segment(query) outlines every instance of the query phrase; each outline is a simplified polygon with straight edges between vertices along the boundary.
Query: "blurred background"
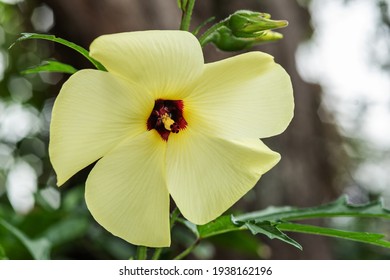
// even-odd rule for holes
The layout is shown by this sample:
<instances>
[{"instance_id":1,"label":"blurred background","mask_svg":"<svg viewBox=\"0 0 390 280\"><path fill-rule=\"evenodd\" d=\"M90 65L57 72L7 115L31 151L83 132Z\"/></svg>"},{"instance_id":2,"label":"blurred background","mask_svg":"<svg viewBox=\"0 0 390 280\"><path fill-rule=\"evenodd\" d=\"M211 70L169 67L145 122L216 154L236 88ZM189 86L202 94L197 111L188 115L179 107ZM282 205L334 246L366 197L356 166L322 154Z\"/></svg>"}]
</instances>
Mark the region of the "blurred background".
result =
<instances>
[{"instance_id":1,"label":"blurred background","mask_svg":"<svg viewBox=\"0 0 390 280\"><path fill-rule=\"evenodd\" d=\"M195 7L192 28L214 15L219 21L240 8L270 13L274 19L289 20L289 26L279 31L284 34L284 40L254 48L272 54L291 76L293 84L296 103L295 118L285 133L264 141L272 148L282 154L282 159L278 166L264 176L257 186L229 211L253 211L273 205L314 206L333 200L346 193L351 203L362 203L381 197L386 204L390 197L390 0L198 0ZM66 0L0 0L0 217L4 222L0 226L0 258L19 259L32 259L31 254L20 240L27 237L29 246L54 259L127 259L134 254L134 247L108 233L93 220L84 203L84 183L90 168L77 174L60 190L55 185L56 179L47 154L50 118L53 103L67 75L46 73L23 75L19 72L51 58L73 65L78 69L92 67L83 57L63 46L45 41L30 41L19 43L9 50L9 46L24 32L51 33L87 48L93 39L101 34L150 29L179 29L181 15L175 0ZM304 246L302 251L279 241L241 232L226 234L203 241L189 258L196 259L390 259L389 250L347 241L297 234L290 235ZM390 226L388 220L330 219L313 223L331 225L342 229L379 232L390 235ZM185 228L177 227L173 234L173 247L161 256L170 259L191 243L191 235ZM211 44L204 49L207 63L234 55L218 51Z\"/></svg>"}]
</instances>

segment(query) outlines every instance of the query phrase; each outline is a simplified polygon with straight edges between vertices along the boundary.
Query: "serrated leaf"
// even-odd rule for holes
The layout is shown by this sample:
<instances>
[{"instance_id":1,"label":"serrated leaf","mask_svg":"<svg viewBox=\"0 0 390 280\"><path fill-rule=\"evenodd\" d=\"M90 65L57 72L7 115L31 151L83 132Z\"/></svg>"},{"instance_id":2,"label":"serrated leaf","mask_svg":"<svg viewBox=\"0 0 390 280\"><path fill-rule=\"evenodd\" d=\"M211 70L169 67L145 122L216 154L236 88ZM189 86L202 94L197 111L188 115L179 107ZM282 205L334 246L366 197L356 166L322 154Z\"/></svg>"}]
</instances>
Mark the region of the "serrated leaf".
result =
<instances>
[{"instance_id":1,"label":"serrated leaf","mask_svg":"<svg viewBox=\"0 0 390 280\"><path fill-rule=\"evenodd\" d=\"M221 216L213 221L208 223L204 225L197 226L198 233L200 238L205 238L225 233L232 231L243 230L246 228L241 225L234 224L232 221L231 216L224 215L226 216Z\"/></svg>"},{"instance_id":2,"label":"serrated leaf","mask_svg":"<svg viewBox=\"0 0 390 280\"><path fill-rule=\"evenodd\" d=\"M254 224L255 223L247 222L246 221L245 225L251 232L251 233L255 235L260 233L266 235L268 238L273 239L278 239L291 245L301 250L303 250L302 246L297 242L279 230L276 225L271 224L268 220L263 222Z\"/></svg>"},{"instance_id":3,"label":"serrated leaf","mask_svg":"<svg viewBox=\"0 0 390 280\"><path fill-rule=\"evenodd\" d=\"M277 227L280 231L290 231L328 236L368 243L389 248L390 242L383 240L383 234L361 232L353 232L329 228L324 228L316 226L307 225L285 222L291 221L316 218L335 217L360 217L383 218L390 219L390 211L384 208L381 201L374 201L366 204L358 205L352 205L347 202L347 198L344 196L335 201L318 207L303 208L285 207L271 207L264 210L245 214L233 217L233 222L238 224L247 223L257 224L265 222L269 222Z\"/></svg>"},{"instance_id":4,"label":"serrated leaf","mask_svg":"<svg viewBox=\"0 0 390 280\"><path fill-rule=\"evenodd\" d=\"M45 260L50 259L50 257L51 243L45 238L31 239L18 229L4 220L0 218L0 224L22 242L22 243L27 249L35 260Z\"/></svg>"},{"instance_id":5,"label":"serrated leaf","mask_svg":"<svg viewBox=\"0 0 390 280\"><path fill-rule=\"evenodd\" d=\"M319 235L339 238L371 244L388 248L390 248L390 242L383 239L385 236L381 234L364 232L354 232L336 229L303 224L289 223L280 223L275 226L280 230L292 232L296 232L310 234L314 234Z\"/></svg>"},{"instance_id":6,"label":"serrated leaf","mask_svg":"<svg viewBox=\"0 0 390 280\"><path fill-rule=\"evenodd\" d=\"M90 61L98 70L107 71L103 65L101 63L94 59L90 56L88 51L82 47L74 43L61 38L59 38L53 35L42 34L32 33L21 33L22 36L17 39L15 43L8 48L12 48L16 42L18 42L33 39L39 39L51 41L64 45L78 52Z\"/></svg>"},{"instance_id":7,"label":"serrated leaf","mask_svg":"<svg viewBox=\"0 0 390 280\"><path fill-rule=\"evenodd\" d=\"M39 65L35 66L21 72L23 74L33 74L43 72L54 72L70 74L73 74L78 71L73 66L56 61L44 61Z\"/></svg>"},{"instance_id":8,"label":"serrated leaf","mask_svg":"<svg viewBox=\"0 0 390 280\"><path fill-rule=\"evenodd\" d=\"M236 216L235 216L233 220L242 222L251 221L257 222L266 221L276 222L281 221L287 221L308 219L317 218L349 216L350 217L368 217L385 218L390 219L390 211L384 208L380 200L361 205L352 205L347 203L347 198L344 196L337 200L328 204L316 207L305 208L283 207L273 207L263 210Z\"/></svg>"},{"instance_id":9,"label":"serrated leaf","mask_svg":"<svg viewBox=\"0 0 390 280\"><path fill-rule=\"evenodd\" d=\"M390 248L390 242L383 239L384 235L376 233L360 232L354 232L308 225L292 223L288 221L316 218L335 217L360 217L383 218L390 218L390 211L384 208L380 201L376 201L361 205L352 205L347 203L346 197L342 197L334 202L317 207L303 208L287 207L270 207L264 210L235 216L221 216L215 220L205 225L193 227L192 223L192 230L197 237L201 239L213 236L227 232L242 230L249 230L254 234L264 234L270 238L275 238L292 245L302 250L301 245L286 235L283 231L287 231L321 235L340 238L367 243L384 247Z\"/></svg>"}]
</instances>

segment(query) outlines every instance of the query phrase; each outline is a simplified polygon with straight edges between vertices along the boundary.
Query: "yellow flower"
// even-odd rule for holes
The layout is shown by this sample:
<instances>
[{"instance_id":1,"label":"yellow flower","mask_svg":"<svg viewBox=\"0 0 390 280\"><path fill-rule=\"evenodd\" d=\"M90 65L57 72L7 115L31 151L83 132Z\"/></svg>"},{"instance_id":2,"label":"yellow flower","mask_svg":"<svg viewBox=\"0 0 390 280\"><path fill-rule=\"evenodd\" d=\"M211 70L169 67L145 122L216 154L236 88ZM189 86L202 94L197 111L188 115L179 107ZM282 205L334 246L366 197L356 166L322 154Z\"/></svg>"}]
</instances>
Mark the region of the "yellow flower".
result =
<instances>
[{"instance_id":1,"label":"yellow flower","mask_svg":"<svg viewBox=\"0 0 390 280\"><path fill-rule=\"evenodd\" d=\"M71 76L63 86L54 105L52 117L49 149L51 161L58 177L58 185L62 185L79 170L97 161L87 179L85 192L87 205L95 219L110 232L134 244L155 247L170 246L169 205L170 195L185 218L196 224L204 224L216 218L229 208L255 185L259 178L279 161L280 155L267 148L258 138L280 134L287 126L292 117L294 104L290 79L282 67L274 62L272 56L259 52L251 52L205 65L201 48L196 38L188 32L178 31L143 31L100 36L90 46L90 54L107 68L108 72L93 70L82 70Z\"/></svg>"}]
</instances>

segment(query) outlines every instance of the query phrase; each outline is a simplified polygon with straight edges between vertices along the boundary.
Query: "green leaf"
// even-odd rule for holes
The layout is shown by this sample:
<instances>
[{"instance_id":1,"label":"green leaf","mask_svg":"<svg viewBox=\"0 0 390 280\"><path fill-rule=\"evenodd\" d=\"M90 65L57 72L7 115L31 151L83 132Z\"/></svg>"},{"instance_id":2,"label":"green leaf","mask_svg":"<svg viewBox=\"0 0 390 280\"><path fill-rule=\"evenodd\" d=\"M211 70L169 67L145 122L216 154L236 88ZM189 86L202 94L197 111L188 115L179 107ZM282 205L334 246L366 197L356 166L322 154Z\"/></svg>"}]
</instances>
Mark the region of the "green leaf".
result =
<instances>
[{"instance_id":1,"label":"green leaf","mask_svg":"<svg viewBox=\"0 0 390 280\"><path fill-rule=\"evenodd\" d=\"M53 35L42 34L32 33L22 33L22 36L17 39L15 43L10 46L11 49L16 42L18 42L33 39L39 39L51 41L64 45L78 52L90 61L98 70L107 71L103 65L101 63L94 59L90 56L88 51L82 47L76 44L61 38L59 38Z\"/></svg>"},{"instance_id":2,"label":"green leaf","mask_svg":"<svg viewBox=\"0 0 390 280\"><path fill-rule=\"evenodd\" d=\"M238 222L255 221L253 222L269 221L273 222L299 220L317 218L349 216L350 217L360 217L383 218L390 219L390 211L384 208L380 200L361 205L352 205L347 203L347 198L344 196L337 200L328 204L316 207L305 208L283 207L271 207L264 210L240 215L234 217L234 221Z\"/></svg>"},{"instance_id":3,"label":"green leaf","mask_svg":"<svg viewBox=\"0 0 390 280\"><path fill-rule=\"evenodd\" d=\"M344 196L333 202L316 207L305 208L283 207L270 207L264 210L245 214L233 217L233 222L239 224L254 224L256 225L268 222L282 231L290 231L313 234L335 237L362 242L368 243L385 247L389 247L390 242L383 240L383 234L360 232L352 232L329 228L324 228L315 226L292 223L288 223L284 221L291 221L316 218L337 217L359 217L386 218L390 219L390 211L384 208L380 201L375 201L361 205L352 205L347 203L347 198Z\"/></svg>"},{"instance_id":4,"label":"green leaf","mask_svg":"<svg viewBox=\"0 0 390 280\"><path fill-rule=\"evenodd\" d=\"M383 239L385 236L381 234L364 232L354 232L335 229L303 224L289 223L282 223L280 224L276 224L276 227L280 230L286 231L303 233L319 235L325 236L334 237L366 243L384 247L390 248L390 242Z\"/></svg>"},{"instance_id":5,"label":"green leaf","mask_svg":"<svg viewBox=\"0 0 390 280\"><path fill-rule=\"evenodd\" d=\"M228 232L240 230L244 230L246 229L244 226L235 224L232 221L232 220L231 216L225 215L226 216L221 216L213 221L206 224L205 225L197 226L198 233L200 238L205 238L221 234Z\"/></svg>"},{"instance_id":6,"label":"green leaf","mask_svg":"<svg viewBox=\"0 0 390 280\"><path fill-rule=\"evenodd\" d=\"M266 221L259 223L255 224L250 222L242 223L234 223L231 216L224 215L211 222L207 224L196 227L197 231L194 231L193 227L187 226L194 232L196 236L202 239L225 233L234 231L249 230L255 235L260 233L265 235L271 239L278 239L294 246L301 250L302 250L302 246L294 240L289 237L274 226L270 222Z\"/></svg>"},{"instance_id":7,"label":"green leaf","mask_svg":"<svg viewBox=\"0 0 390 280\"><path fill-rule=\"evenodd\" d=\"M45 238L40 238L32 240L21 231L15 227L4 220L0 218L0 224L22 242L22 243L28 250L34 259L39 260L45 260L50 259L50 257L51 243Z\"/></svg>"},{"instance_id":8,"label":"green leaf","mask_svg":"<svg viewBox=\"0 0 390 280\"><path fill-rule=\"evenodd\" d=\"M268 238L273 239L278 239L291 245L301 250L303 250L302 246L297 242L289 237L278 229L275 225L272 225L269 221L265 221L263 222L254 224L249 222L245 223L245 225L251 232L251 233L255 235L259 233L262 234L266 235Z\"/></svg>"},{"instance_id":9,"label":"green leaf","mask_svg":"<svg viewBox=\"0 0 390 280\"><path fill-rule=\"evenodd\" d=\"M35 66L23 71L22 70L22 74L33 74L41 72L54 72L70 74L73 74L78 71L73 66L56 61L44 61L39 65Z\"/></svg>"},{"instance_id":10,"label":"green leaf","mask_svg":"<svg viewBox=\"0 0 390 280\"><path fill-rule=\"evenodd\" d=\"M335 237L372 244L388 248L390 248L390 242L383 239L384 235L376 233L358 232L354 232L308 225L293 223L288 221L316 218L337 217L351 217L390 218L390 211L384 208L380 201L374 201L366 204L358 205L352 205L347 203L346 197L342 197L337 200L328 204L316 207L305 208L285 207L270 207L264 210L235 216L221 216L215 220L205 225L196 226L189 222L182 222L192 230L198 239L202 239L228 232L242 230L250 230L252 234L263 234L272 239L278 239L296 247L302 250L301 245L286 235L283 231L297 232Z\"/></svg>"}]
</instances>

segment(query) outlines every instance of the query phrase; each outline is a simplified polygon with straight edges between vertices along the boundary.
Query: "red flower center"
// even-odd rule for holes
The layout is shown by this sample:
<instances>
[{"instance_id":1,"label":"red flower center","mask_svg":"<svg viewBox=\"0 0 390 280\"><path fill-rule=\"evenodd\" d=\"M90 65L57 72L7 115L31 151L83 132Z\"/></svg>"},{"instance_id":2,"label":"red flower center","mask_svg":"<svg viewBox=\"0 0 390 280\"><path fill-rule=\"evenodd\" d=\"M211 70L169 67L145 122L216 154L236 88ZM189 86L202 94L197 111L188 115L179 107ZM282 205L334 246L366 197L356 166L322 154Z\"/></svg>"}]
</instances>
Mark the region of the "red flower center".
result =
<instances>
[{"instance_id":1,"label":"red flower center","mask_svg":"<svg viewBox=\"0 0 390 280\"><path fill-rule=\"evenodd\" d=\"M181 130L186 128L187 123L183 116L183 109L184 105L182 100L167 100L159 99L155 101L155 104L150 116L147 121L147 129L150 130L155 129L160 135L164 141L167 141L170 133L177 133Z\"/></svg>"}]
</instances>

